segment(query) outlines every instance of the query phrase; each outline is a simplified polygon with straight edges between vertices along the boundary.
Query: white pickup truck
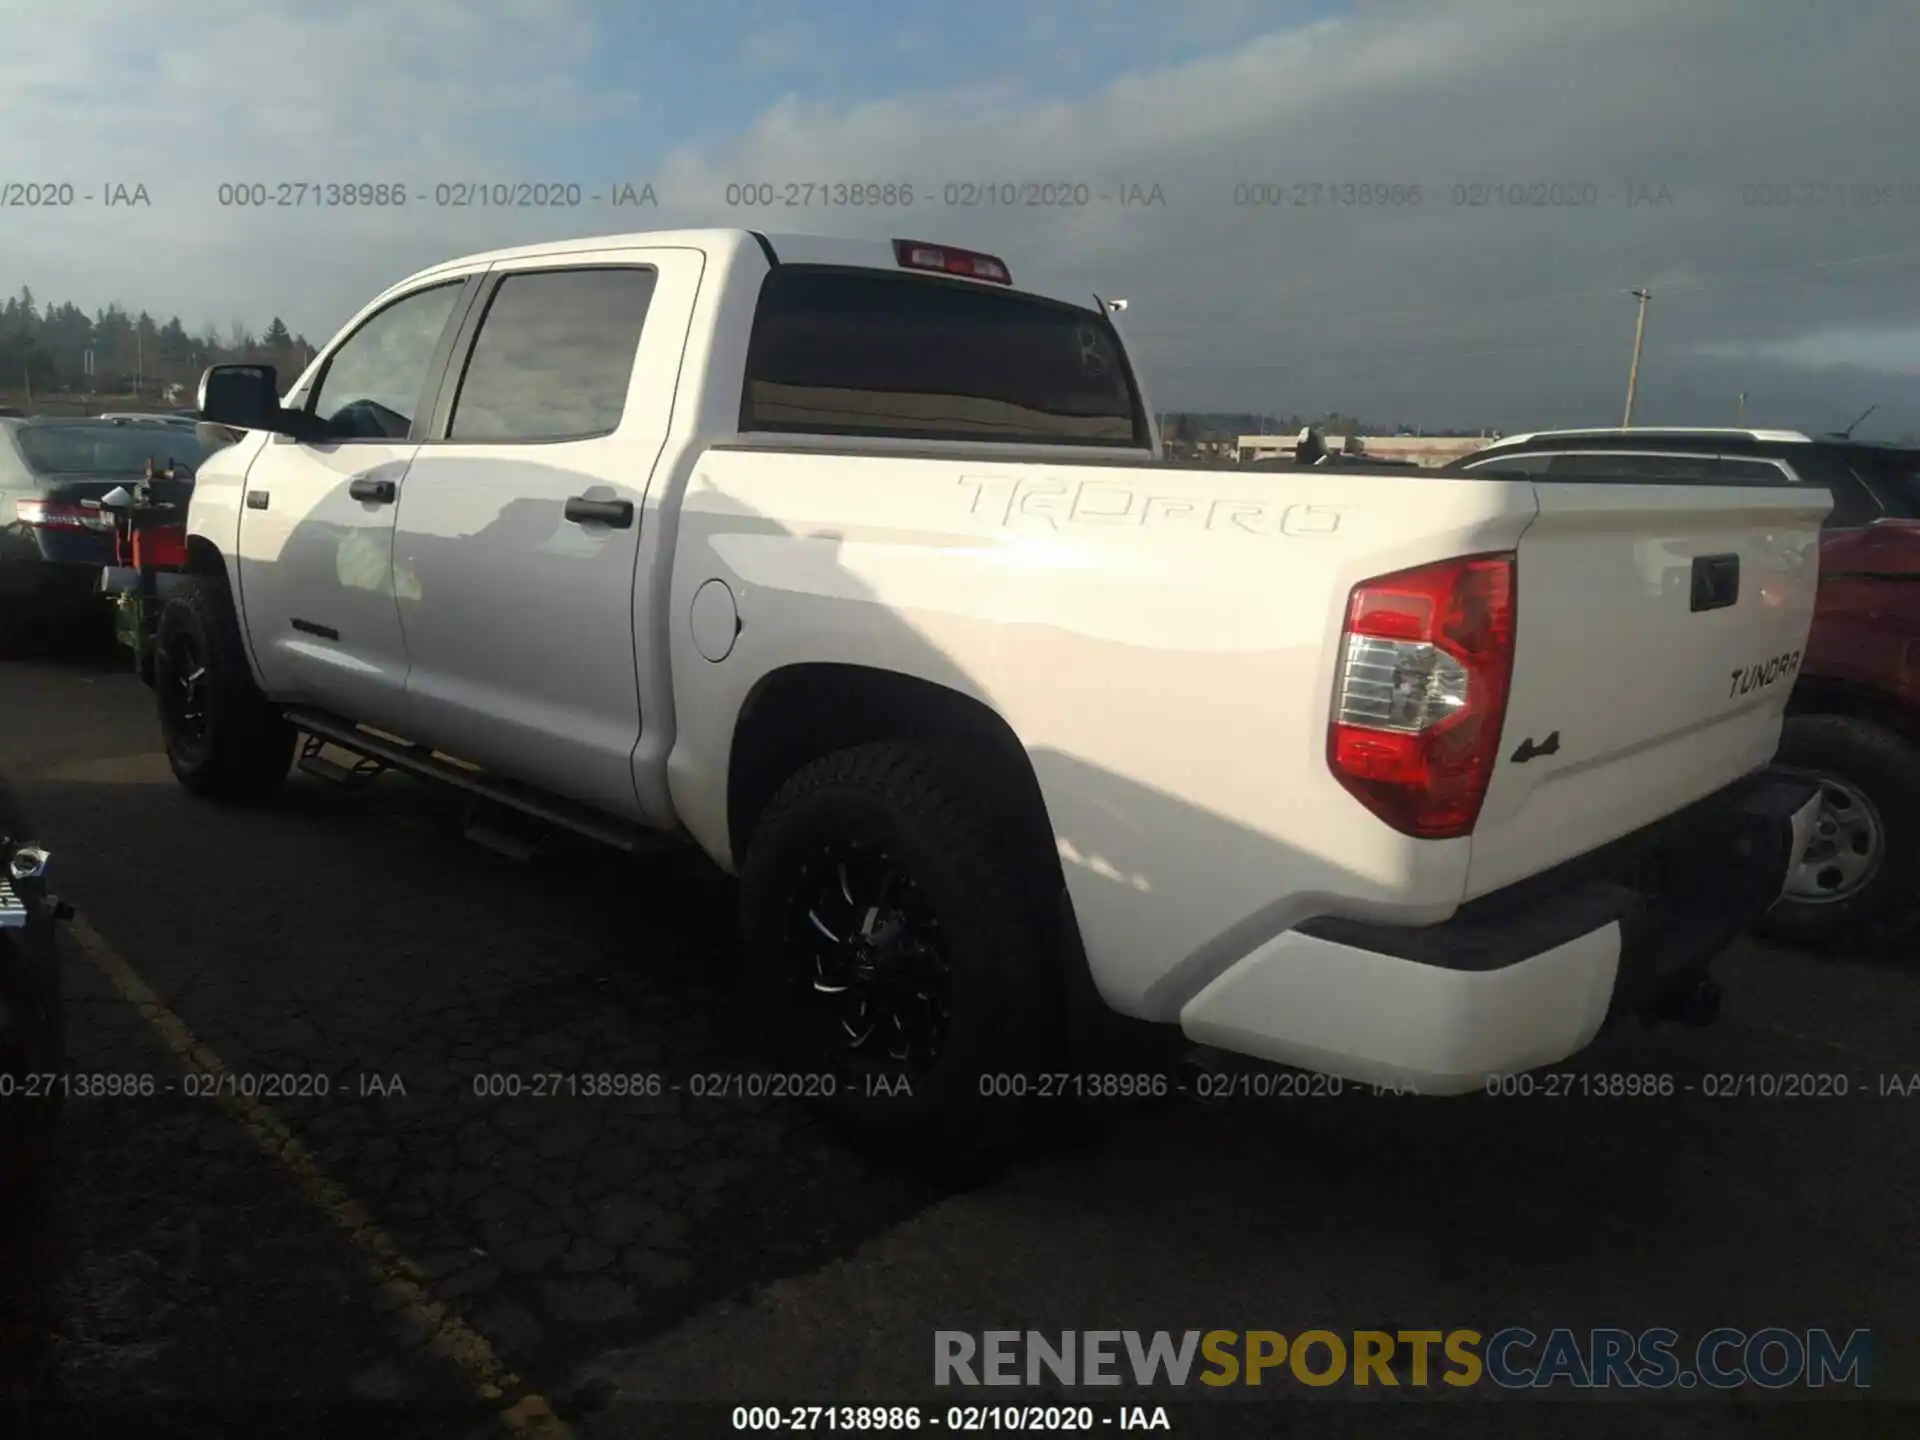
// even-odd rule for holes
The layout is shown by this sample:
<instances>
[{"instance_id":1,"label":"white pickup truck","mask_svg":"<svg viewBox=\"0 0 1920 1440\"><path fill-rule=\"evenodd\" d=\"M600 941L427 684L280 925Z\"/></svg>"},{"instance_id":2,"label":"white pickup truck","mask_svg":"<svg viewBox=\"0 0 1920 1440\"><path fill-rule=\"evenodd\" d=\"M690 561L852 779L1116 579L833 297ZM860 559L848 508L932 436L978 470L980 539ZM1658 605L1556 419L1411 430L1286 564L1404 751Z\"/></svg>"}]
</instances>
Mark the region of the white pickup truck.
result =
<instances>
[{"instance_id":1,"label":"white pickup truck","mask_svg":"<svg viewBox=\"0 0 1920 1440\"><path fill-rule=\"evenodd\" d=\"M678 836L740 879L746 977L782 1067L834 1079L835 1103L880 1135L988 1145L1020 1128L1010 1097L1112 1093L1135 1082L1091 1069L1088 1017L1127 1016L1184 1046L1428 1093L1457 1093L1579 1052L1611 1018L1709 1010L1705 961L1775 901L1816 807L1811 786L1769 770L1812 611L1824 496L1756 466L1687 486L1318 469L1248 472L1162 464L1151 412L1105 304L1018 289L1001 260L940 245L708 230L594 238L475 255L410 276L359 312L284 397L271 369L217 366L202 380L202 419L248 432L201 468L187 521L187 561L159 615L153 676L172 770L195 793L256 801L284 781L303 743L309 768L341 778L317 745L426 775L616 843Z\"/></svg>"}]
</instances>

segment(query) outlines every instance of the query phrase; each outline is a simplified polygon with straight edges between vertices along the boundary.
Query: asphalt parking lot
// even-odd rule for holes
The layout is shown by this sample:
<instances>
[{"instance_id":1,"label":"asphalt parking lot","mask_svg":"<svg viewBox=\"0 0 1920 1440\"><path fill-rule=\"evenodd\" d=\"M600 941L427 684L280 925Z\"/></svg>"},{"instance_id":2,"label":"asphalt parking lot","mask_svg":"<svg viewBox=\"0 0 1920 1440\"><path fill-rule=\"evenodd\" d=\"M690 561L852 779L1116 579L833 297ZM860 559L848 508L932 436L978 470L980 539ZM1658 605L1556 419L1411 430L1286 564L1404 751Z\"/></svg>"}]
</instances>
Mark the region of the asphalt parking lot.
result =
<instances>
[{"instance_id":1,"label":"asphalt parking lot","mask_svg":"<svg viewBox=\"0 0 1920 1440\"><path fill-rule=\"evenodd\" d=\"M464 841L443 798L397 778L349 795L299 775L271 810L235 813L195 801L170 782L144 690L107 654L0 667L0 761L53 854L56 888L80 910L69 947L71 1069L138 1092L69 1099L47 1237L54 1393L80 1407L354 1409L360 1434L405 1415L409 1434L547 1433L558 1422L587 1437L679 1433L679 1401L861 1403L929 1398L934 1329L1675 1327L1872 1329L1875 1397L1920 1398L1920 1088L1903 1095L1920 1061L1920 966L1823 961L1742 943L1721 962L1729 1012L1712 1030L1633 1030L1603 1039L1571 1072L1675 1076L1670 1097L1554 1096L1241 1100L1203 1110L1173 1099L1112 1111L966 1192L857 1158L790 1103L736 1097L535 1095L542 1075L715 1076L751 1066L730 1025L732 916L725 882L691 861L577 854L523 866ZM1617 1433L1913 1433L1854 1404L1636 1407ZM1845 1097L1708 1096L1708 1076L1846 1075ZM224 1072L244 1098L184 1094L190 1066Z\"/></svg>"}]
</instances>

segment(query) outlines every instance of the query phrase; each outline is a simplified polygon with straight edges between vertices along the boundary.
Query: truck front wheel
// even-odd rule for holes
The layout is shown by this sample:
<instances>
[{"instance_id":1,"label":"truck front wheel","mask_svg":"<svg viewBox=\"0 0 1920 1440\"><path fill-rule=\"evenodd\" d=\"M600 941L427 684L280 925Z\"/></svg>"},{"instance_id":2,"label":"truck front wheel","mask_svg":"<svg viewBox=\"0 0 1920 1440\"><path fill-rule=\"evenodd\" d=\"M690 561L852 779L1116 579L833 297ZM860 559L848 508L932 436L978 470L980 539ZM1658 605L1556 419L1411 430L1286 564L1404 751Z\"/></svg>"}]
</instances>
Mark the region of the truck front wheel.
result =
<instances>
[{"instance_id":1,"label":"truck front wheel","mask_svg":"<svg viewBox=\"0 0 1920 1440\"><path fill-rule=\"evenodd\" d=\"M257 689L246 659L231 596L222 577L196 576L184 578L172 591L160 615L154 642L153 680L165 749L173 774L189 791L214 799L235 802L257 801L271 794L285 781L292 764L296 735L293 729Z\"/></svg>"},{"instance_id":2,"label":"truck front wheel","mask_svg":"<svg viewBox=\"0 0 1920 1440\"><path fill-rule=\"evenodd\" d=\"M1825 950L1878 948L1906 937L1920 922L1920 772L1920 749L1903 737L1869 721L1847 715L1797 715L1786 720L1777 763L1802 772L1822 784L1821 807L1811 845L1790 870L1783 896L1762 923L1763 932L1780 941Z\"/></svg>"},{"instance_id":3,"label":"truck front wheel","mask_svg":"<svg viewBox=\"0 0 1920 1440\"><path fill-rule=\"evenodd\" d=\"M1063 1035L1058 938L1031 896L1001 814L984 801L979 760L957 745L881 743L841 751L804 767L778 791L753 832L742 874L741 897L747 991L789 1088L811 1096L865 1139L912 1158L965 1166L999 1157L1061 1107L1045 1076Z\"/></svg>"}]
</instances>

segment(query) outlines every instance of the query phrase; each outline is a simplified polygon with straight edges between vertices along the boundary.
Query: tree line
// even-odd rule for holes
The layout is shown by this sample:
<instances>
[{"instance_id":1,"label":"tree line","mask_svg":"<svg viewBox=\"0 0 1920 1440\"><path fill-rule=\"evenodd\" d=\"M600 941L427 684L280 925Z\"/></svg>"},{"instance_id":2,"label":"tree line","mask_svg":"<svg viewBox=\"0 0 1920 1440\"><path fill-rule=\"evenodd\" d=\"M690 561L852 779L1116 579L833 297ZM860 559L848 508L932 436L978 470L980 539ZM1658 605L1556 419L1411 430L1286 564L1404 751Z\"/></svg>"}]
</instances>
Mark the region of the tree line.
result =
<instances>
[{"instance_id":1,"label":"tree line","mask_svg":"<svg viewBox=\"0 0 1920 1440\"><path fill-rule=\"evenodd\" d=\"M0 307L0 393L41 397L95 393L162 397L169 385L180 385L189 397L204 367L217 363L273 364L285 376L303 369L314 350L304 335L294 334L278 315L258 335L237 319L223 332L212 324L190 332L176 315L161 323L145 310L135 314L114 303L90 316L74 303L44 304L25 286Z\"/></svg>"}]
</instances>

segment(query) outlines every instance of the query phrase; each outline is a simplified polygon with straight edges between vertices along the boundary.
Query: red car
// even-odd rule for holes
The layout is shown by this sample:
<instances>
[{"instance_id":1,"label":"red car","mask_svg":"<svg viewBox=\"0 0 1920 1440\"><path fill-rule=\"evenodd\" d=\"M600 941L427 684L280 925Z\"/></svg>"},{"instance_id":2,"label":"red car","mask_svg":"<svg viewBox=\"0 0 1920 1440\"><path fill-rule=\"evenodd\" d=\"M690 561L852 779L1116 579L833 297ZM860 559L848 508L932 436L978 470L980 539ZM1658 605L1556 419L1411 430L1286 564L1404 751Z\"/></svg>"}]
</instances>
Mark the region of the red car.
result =
<instances>
[{"instance_id":1,"label":"red car","mask_svg":"<svg viewBox=\"0 0 1920 1440\"><path fill-rule=\"evenodd\" d=\"M1920 452L1888 453L1879 462L1899 465L1908 514L1879 517L1864 526L1830 529L1823 538L1821 586L1812 634L1783 735L1780 760L1818 774L1824 785L1824 802L1814 843L1790 878L1788 896L1768 917L1767 929L1781 938L1824 947L1867 947L1906 938L1920 922L1920 520L1911 515L1920 482Z\"/></svg>"},{"instance_id":2,"label":"red car","mask_svg":"<svg viewBox=\"0 0 1920 1440\"><path fill-rule=\"evenodd\" d=\"M1834 500L1823 534L1820 600L1781 742L1779 762L1806 770L1823 781L1824 803L1815 838L1764 925L1766 932L1788 942L1820 949L1859 951L1883 948L1920 930L1920 449L1770 430L1632 428L1513 435L1443 468L1448 471L1554 477L1576 482L1584 476L1634 477L1665 484L1755 483L1755 462L1781 462L1796 482L1827 489Z\"/></svg>"}]
</instances>

